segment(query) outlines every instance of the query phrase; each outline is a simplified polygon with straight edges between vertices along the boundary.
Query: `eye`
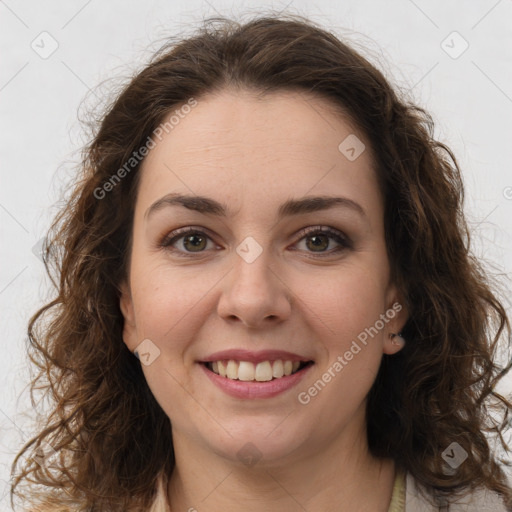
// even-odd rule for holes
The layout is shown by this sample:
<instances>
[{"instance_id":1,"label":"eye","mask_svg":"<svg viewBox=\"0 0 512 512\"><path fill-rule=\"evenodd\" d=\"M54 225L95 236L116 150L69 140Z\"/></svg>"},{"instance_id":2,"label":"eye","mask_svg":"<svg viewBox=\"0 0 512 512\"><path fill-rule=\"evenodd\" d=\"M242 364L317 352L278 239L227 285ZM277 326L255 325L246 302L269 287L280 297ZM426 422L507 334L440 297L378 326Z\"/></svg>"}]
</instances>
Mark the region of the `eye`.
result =
<instances>
[{"instance_id":1,"label":"eye","mask_svg":"<svg viewBox=\"0 0 512 512\"><path fill-rule=\"evenodd\" d=\"M321 256L334 254L352 247L351 240L341 232L332 228L325 226L317 226L303 229L299 234L300 239L299 242L305 241L306 248ZM327 251L331 240L334 240L339 246Z\"/></svg>"},{"instance_id":2,"label":"eye","mask_svg":"<svg viewBox=\"0 0 512 512\"><path fill-rule=\"evenodd\" d=\"M297 244L304 240L306 245L306 251L316 253L320 256L333 254L352 247L351 240L338 230L326 226L306 227L298 233L299 238ZM160 242L159 246L175 253L181 256L187 257L187 254L202 253L208 248L208 242L213 242L210 236L201 229L193 227L186 227L174 231L167 236ZM333 239L339 246L327 251Z\"/></svg>"},{"instance_id":3,"label":"eye","mask_svg":"<svg viewBox=\"0 0 512 512\"><path fill-rule=\"evenodd\" d=\"M202 230L191 227L183 228L174 231L164 238L159 245L162 247L177 253L184 256L187 253L199 253L203 252L211 238ZM175 248L174 246L179 240L183 240L177 245L181 247L184 251Z\"/></svg>"}]
</instances>

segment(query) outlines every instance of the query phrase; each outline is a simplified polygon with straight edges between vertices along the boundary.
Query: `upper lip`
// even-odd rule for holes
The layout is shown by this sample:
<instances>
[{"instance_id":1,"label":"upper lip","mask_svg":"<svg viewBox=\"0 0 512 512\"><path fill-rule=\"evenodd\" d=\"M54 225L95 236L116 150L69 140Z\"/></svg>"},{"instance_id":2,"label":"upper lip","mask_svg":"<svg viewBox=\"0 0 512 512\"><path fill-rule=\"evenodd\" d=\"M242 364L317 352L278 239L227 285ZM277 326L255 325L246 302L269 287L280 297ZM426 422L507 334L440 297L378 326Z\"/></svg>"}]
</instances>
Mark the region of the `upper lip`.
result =
<instances>
[{"instance_id":1,"label":"upper lip","mask_svg":"<svg viewBox=\"0 0 512 512\"><path fill-rule=\"evenodd\" d=\"M242 349L230 349L213 353L200 361L204 363L225 360L247 361L256 364L263 361L272 360L270 361L278 360L303 361L305 362L312 361L312 359L298 354L279 350L265 350L256 352Z\"/></svg>"}]
</instances>

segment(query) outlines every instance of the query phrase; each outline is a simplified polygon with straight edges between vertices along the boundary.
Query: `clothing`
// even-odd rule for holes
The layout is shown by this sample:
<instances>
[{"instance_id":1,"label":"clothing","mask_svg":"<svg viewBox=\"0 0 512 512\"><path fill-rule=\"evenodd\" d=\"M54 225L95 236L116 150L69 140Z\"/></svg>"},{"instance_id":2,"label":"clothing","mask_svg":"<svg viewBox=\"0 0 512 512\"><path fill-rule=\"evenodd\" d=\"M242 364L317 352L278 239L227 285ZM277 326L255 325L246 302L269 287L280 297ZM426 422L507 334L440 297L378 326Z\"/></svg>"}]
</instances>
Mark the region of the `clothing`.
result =
<instances>
[{"instance_id":1,"label":"clothing","mask_svg":"<svg viewBox=\"0 0 512 512\"><path fill-rule=\"evenodd\" d=\"M411 475L398 471L395 480L392 495L388 512L511 512L505 506L497 494L491 491L481 489L458 500L452 500L449 506L436 503L431 493L426 492L430 499L426 498L420 492L420 487ZM167 480L162 474L157 480L157 492L155 499L148 512L174 512L168 507L166 498ZM57 509L51 506L45 508L30 509L30 512L64 512L62 508ZM64 509L66 512L71 512L71 509Z\"/></svg>"},{"instance_id":2,"label":"clothing","mask_svg":"<svg viewBox=\"0 0 512 512\"><path fill-rule=\"evenodd\" d=\"M439 499L436 502L432 492L424 492L431 497L427 500L420 492L420 486L409 472L407 472L405 485L406 487L406 495L405 512L510 512L505 506L503 501L498 494L485 488L480 488L473 492L461 498L451 498L449 504L443 505L443 500Z\"/></svg>"},{"instance_id":3,"label":"clothing","mask_svg":"<svg viewBox=\"0 0 512 512\"><path fill-rule=\"evenodd\" d=\"M406 476L404 471L397 469L391 500L388 512L405 512L406 488Z\"/></svg>"},{"instance_id":4,"label":"clothing","mask_svg":"<svg viewBox=\"0 0 512 512\"><path fill-rule=\"evenodd\" d=\"M439 499L437 504L433 494L426 491L427 498L421 494L419 485L411 474L397 470L390 505L388 512L508 512L503 502L497 494L486 489L480 489L458 500L451 500L450 505L443 505ZM158 493L152 507L148 512L172 512L166 504L165 494L167 486L165 477L158 480Z\"/></svg>"}]
</instances>

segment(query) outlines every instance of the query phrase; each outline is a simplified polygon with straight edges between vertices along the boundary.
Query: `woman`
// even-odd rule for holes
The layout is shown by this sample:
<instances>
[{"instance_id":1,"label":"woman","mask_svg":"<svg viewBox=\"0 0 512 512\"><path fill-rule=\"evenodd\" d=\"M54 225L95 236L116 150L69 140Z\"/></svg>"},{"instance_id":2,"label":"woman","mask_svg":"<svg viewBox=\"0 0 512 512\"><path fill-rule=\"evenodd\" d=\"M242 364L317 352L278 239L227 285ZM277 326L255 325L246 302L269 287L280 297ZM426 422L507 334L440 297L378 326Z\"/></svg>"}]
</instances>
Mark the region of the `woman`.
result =
<instances>
[{"instance_id":1,"label":"woman","mask_svg":"<svg viewBox=\"0 0 512 512\"><path fill-rule=\"evenodd\" d=\"M429 114L399 98L378 70L346 44L303 18L282 16L257 19L242 25L224 20L206 25L197 35L165 48L129 83L109 109L85 155L83 171L68 204L55 221L46 259L57 262L58 297L35 315L29 326L34 361L48 378L56 406L45 427L19 454L35 454L22 468L14 485L30 478L52 490L41 494L39 510L176 510L320 511L507 510L512 504L512 493L485 432L502 434L511 404L493 390L502 370L494 360L499 341L509 342L509 324L504 308L492 292L477 261L471 257L462 207L463 190L457 162L448 148L433 139ZM499 403L501 414L487 414ZM50 323L38 323L49 313Z\"/></svg>"}]
</instances>

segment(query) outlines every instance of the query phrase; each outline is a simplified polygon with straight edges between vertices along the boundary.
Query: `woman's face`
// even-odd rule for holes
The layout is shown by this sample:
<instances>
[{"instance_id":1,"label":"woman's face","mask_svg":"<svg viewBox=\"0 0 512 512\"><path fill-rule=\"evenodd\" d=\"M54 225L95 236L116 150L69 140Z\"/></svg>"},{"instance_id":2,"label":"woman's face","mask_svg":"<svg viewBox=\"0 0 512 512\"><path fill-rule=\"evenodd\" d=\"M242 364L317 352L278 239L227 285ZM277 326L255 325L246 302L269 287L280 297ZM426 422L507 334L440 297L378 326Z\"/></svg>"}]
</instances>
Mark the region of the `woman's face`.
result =
<instances>
[{"instance_id":1,"label":"woman's face","mask_svg":"<svg viewBox=\"0 0 512 512\"><path fill-rule=\"evenodd\" d=\"M197 449L243 463L256 457L271 464L315 454L335 444L365 442L365 398L374 381L383 353L392 354L401 348L391 343L390 333L398 332L406 320L390 276L383 226L384 205L373 168L368 142L351 124L331 110L329 101L293 92L274 93L259 99L250 93L227 91L202 98L156 145L144 160L135 211L129 283L123 284L121 307L125 319L124 342L133 352L137 347L145 376L157 401L171 420L174 438L193 443Z\"/></svg>"}]
</instances>

